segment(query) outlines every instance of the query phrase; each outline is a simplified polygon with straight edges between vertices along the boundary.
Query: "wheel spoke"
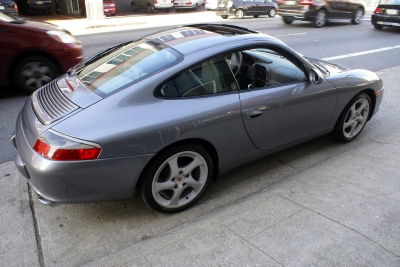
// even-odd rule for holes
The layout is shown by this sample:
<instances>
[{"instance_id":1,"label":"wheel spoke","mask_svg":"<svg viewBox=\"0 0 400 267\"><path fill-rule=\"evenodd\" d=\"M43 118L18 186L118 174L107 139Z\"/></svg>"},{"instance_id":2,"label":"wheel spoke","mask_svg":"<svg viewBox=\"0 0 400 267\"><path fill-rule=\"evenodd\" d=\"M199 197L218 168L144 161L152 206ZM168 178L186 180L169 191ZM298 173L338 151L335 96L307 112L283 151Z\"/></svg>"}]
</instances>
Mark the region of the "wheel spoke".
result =
<instances>
[{"instance_id":1,"label":"wheel spoke","mask_svg":"<svg viewBox=\"0 0 400 267\"><path fill-rule=\"evenodd\" d=\"M182 186L178 186L178 188L177 188L172 192L174 193L169 203L169 205L176 206L174 205L179 205L179 203L180 197L184 189Z\"/></svg>"},{"instance_id":2,"label":"wheel spoke","mask_svg":"<svg viewBox=\"0 0 400 267\"><path fill-rule=\"evenodd\" d=\"M197 181L191 176L185 180L185 183L189 186L193 188L196 193L199 193L204 186L204 183L201 178L199 181Z\"/></svg>"},{"instance_id":3,"label":"wheel spoke","mask_svg":"<svg viewBox=\"0 0 400 267\"><path fill-rule=\"evenodd\" d=\"M41 73L42 74L46 74L50 72L50 69L46 66L38 66L37 69L37 71Z\"/></svg>"},{"instance_id":4,"label":"wheel spoke","mask_svg":"<svg viewBox=\"0 0 400 267\"><path fill-rule=\"evenodd\" d=\"M175 185L175 183L171 181L167 181L167 182L158 183L158 182L154 184L154 190L155 192L159 192L165 190L173 190Z\"/></svg>"},{"instance_id":5,"label":"wheel spoke","mask_svg":"<svg viewBox=\"0 0 400 267\"><path fill-rule=\"evenodd\" d=\"M178 161L177 163L178 157L179 156L175 156L173 157L168 160L168 164L170 168L171 172L169 179L171 179L178 176L179 174Z\"/></svg>"},{"instance_id":6,"label":"wheel spoke","mask_svg":"<svg viewBox=\"0 0 400 267\"><path fill-rule=\"evenodd\" d=\"M34 83L36 83L36 79L34 78L30 78L26 80L25 83L28 87L29 86L33 84Z\"/></svg>"},{"instance_id":7,"label":"wheel spoke","mask_svg":"<svg viewBox=\"0 0 400 267\"><path fill-rule=\"evenodd\" d=\"M184 175L188 175L189 174L197 167L203 164L204 164L202 160L197 157L192 158L194 159L191 163L183 168L182 169Z\"/></svg>"}]
</instances>

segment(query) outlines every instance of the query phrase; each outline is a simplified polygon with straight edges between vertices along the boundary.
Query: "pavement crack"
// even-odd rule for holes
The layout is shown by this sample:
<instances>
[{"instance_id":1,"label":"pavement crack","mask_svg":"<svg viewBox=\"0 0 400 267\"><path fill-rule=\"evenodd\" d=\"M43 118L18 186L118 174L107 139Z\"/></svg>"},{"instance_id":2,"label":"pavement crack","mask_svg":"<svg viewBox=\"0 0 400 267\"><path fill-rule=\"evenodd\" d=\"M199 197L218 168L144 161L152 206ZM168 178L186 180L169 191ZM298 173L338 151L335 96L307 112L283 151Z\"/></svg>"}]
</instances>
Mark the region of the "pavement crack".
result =
<instances>
[{"instance_id":1,"label":"pavement crack","mask_svg":"<svg viewBox=\"0 0 400 267\"><path fill-rule=\"evenodd\" d=\"M281 265L282 266L284 266L284 264L283 264L276 259L274 258L270 255L265 252L251 243L245 238L240 235L231 229L227 226L222 223L221 224L234 234L238 236L240 238L245 242L255 249L259 251L263 254L270 258Z\"/></svg>"},{"instance_id":2,"label":"pavement crack","mask_svg":"<svg viewBox=\"0 0 400 267\"><path fill-rule=\"evenodd\" d=\"M29 201L32 214L35 232L37 246L39 263L41 267L45 267L43 251L41 243L41 237L39 233L38 223L37 220L32 193L32 190L29 184L30 183L27 183L29 196Z\"/></svg>"},{"instance_id":3,"label":"pavement crack","mask_svg":"<svg viewBox=\"0 0 400 267\"><path fill-rule=\"evenodd\" d=\"M280 195L283 198L295 204L300 206L309 211L313 213L321 216L328 220L338 224L349 230L358 234L362 236L376 245L380 247L384 250L392 254L397 257L400 257L400 255L398 255L394 252L380 244L370 238L362 233L356 230L337 221L329 217L328 217L321 213L313 210L300 204L300 203L295 202L292 200L284 196Z\"/></svg>"}]
</instances>

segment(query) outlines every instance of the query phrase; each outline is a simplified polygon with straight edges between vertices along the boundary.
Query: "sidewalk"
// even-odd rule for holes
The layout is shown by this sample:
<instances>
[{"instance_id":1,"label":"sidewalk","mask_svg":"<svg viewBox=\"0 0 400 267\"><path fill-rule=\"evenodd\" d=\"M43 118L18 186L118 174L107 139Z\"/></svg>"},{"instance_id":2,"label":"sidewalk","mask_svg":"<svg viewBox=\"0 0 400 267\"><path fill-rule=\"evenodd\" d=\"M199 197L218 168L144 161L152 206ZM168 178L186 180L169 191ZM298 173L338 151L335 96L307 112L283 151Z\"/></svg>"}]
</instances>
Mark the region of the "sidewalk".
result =
<instances>
[{"instance_id":1,"label":"sidewalk","mask_svg":"<svg viewBox=\"0 0 400 267\"><path fill-rule=\"evenodd\" d=\"M385 94L381 109L366 126L362 134L355 141L345 144L339 144L326 136L259 160L223 176L216 183L212 183L200 201L186 212L170 215L157 213L146 206L138 194L126 201L70 205L61 205L53 208L41 205L34 194L30 200L26 182L19 178L12 162L0 164L1 248L0 266L135 266L330 266L400 266L400 132L399 79L400 66L379 71L378 75L385 81Z\"/></svg>"}]
</instances>

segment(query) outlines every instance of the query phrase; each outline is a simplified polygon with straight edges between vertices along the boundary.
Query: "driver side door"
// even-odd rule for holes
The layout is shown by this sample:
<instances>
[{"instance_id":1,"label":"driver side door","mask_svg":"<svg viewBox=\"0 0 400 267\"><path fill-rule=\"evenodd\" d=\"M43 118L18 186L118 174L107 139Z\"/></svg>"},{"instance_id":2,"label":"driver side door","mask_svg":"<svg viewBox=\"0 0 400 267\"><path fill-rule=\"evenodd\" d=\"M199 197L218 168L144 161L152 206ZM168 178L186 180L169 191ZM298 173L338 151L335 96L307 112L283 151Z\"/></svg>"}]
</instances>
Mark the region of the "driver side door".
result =
<instances>
[{"instance_id":1,"label":"driver side door","mask_svg":"<svg viewBox=\"0 0 400 267\"><path fill-rule=\"evenodd\" d=\"M256 52L252 51L246 52L246 57L250 56L254 58L254 64L248 69L247 77L251 76L253 83L247 88L241 88L240 94L242 118L249 136L257 148L264 151L272 150L279 147L325 131L335 108L337 99L337 92L333 85L325 80L320 84L315 84L307 80L302 70L288 58L276 51L266 52Z\"/></svg>"}]
</instances>

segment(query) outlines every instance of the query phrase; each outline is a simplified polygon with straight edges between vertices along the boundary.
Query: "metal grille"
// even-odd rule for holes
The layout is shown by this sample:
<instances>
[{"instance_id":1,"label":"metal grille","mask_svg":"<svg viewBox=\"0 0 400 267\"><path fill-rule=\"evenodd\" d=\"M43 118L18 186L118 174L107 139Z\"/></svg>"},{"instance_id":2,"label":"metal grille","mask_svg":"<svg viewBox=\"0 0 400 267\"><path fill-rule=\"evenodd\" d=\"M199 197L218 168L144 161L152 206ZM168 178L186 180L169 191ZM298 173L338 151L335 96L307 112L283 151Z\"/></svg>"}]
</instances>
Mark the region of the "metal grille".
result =
<instances>
[{"instance_id":1,"label":"metal grille","mask_svg":"<svg viewBox=\"0 0 400 267\"><path fill-rule=\"evenodd\" d=\"M78 109L79 107L70 101L62 92L58 87L55 80L54 81L46 85L40 89L34 92L32 96L32 103L33 109L38 119L44 124L49 124L74 111Z\"/></svg>"}]
</instances>

